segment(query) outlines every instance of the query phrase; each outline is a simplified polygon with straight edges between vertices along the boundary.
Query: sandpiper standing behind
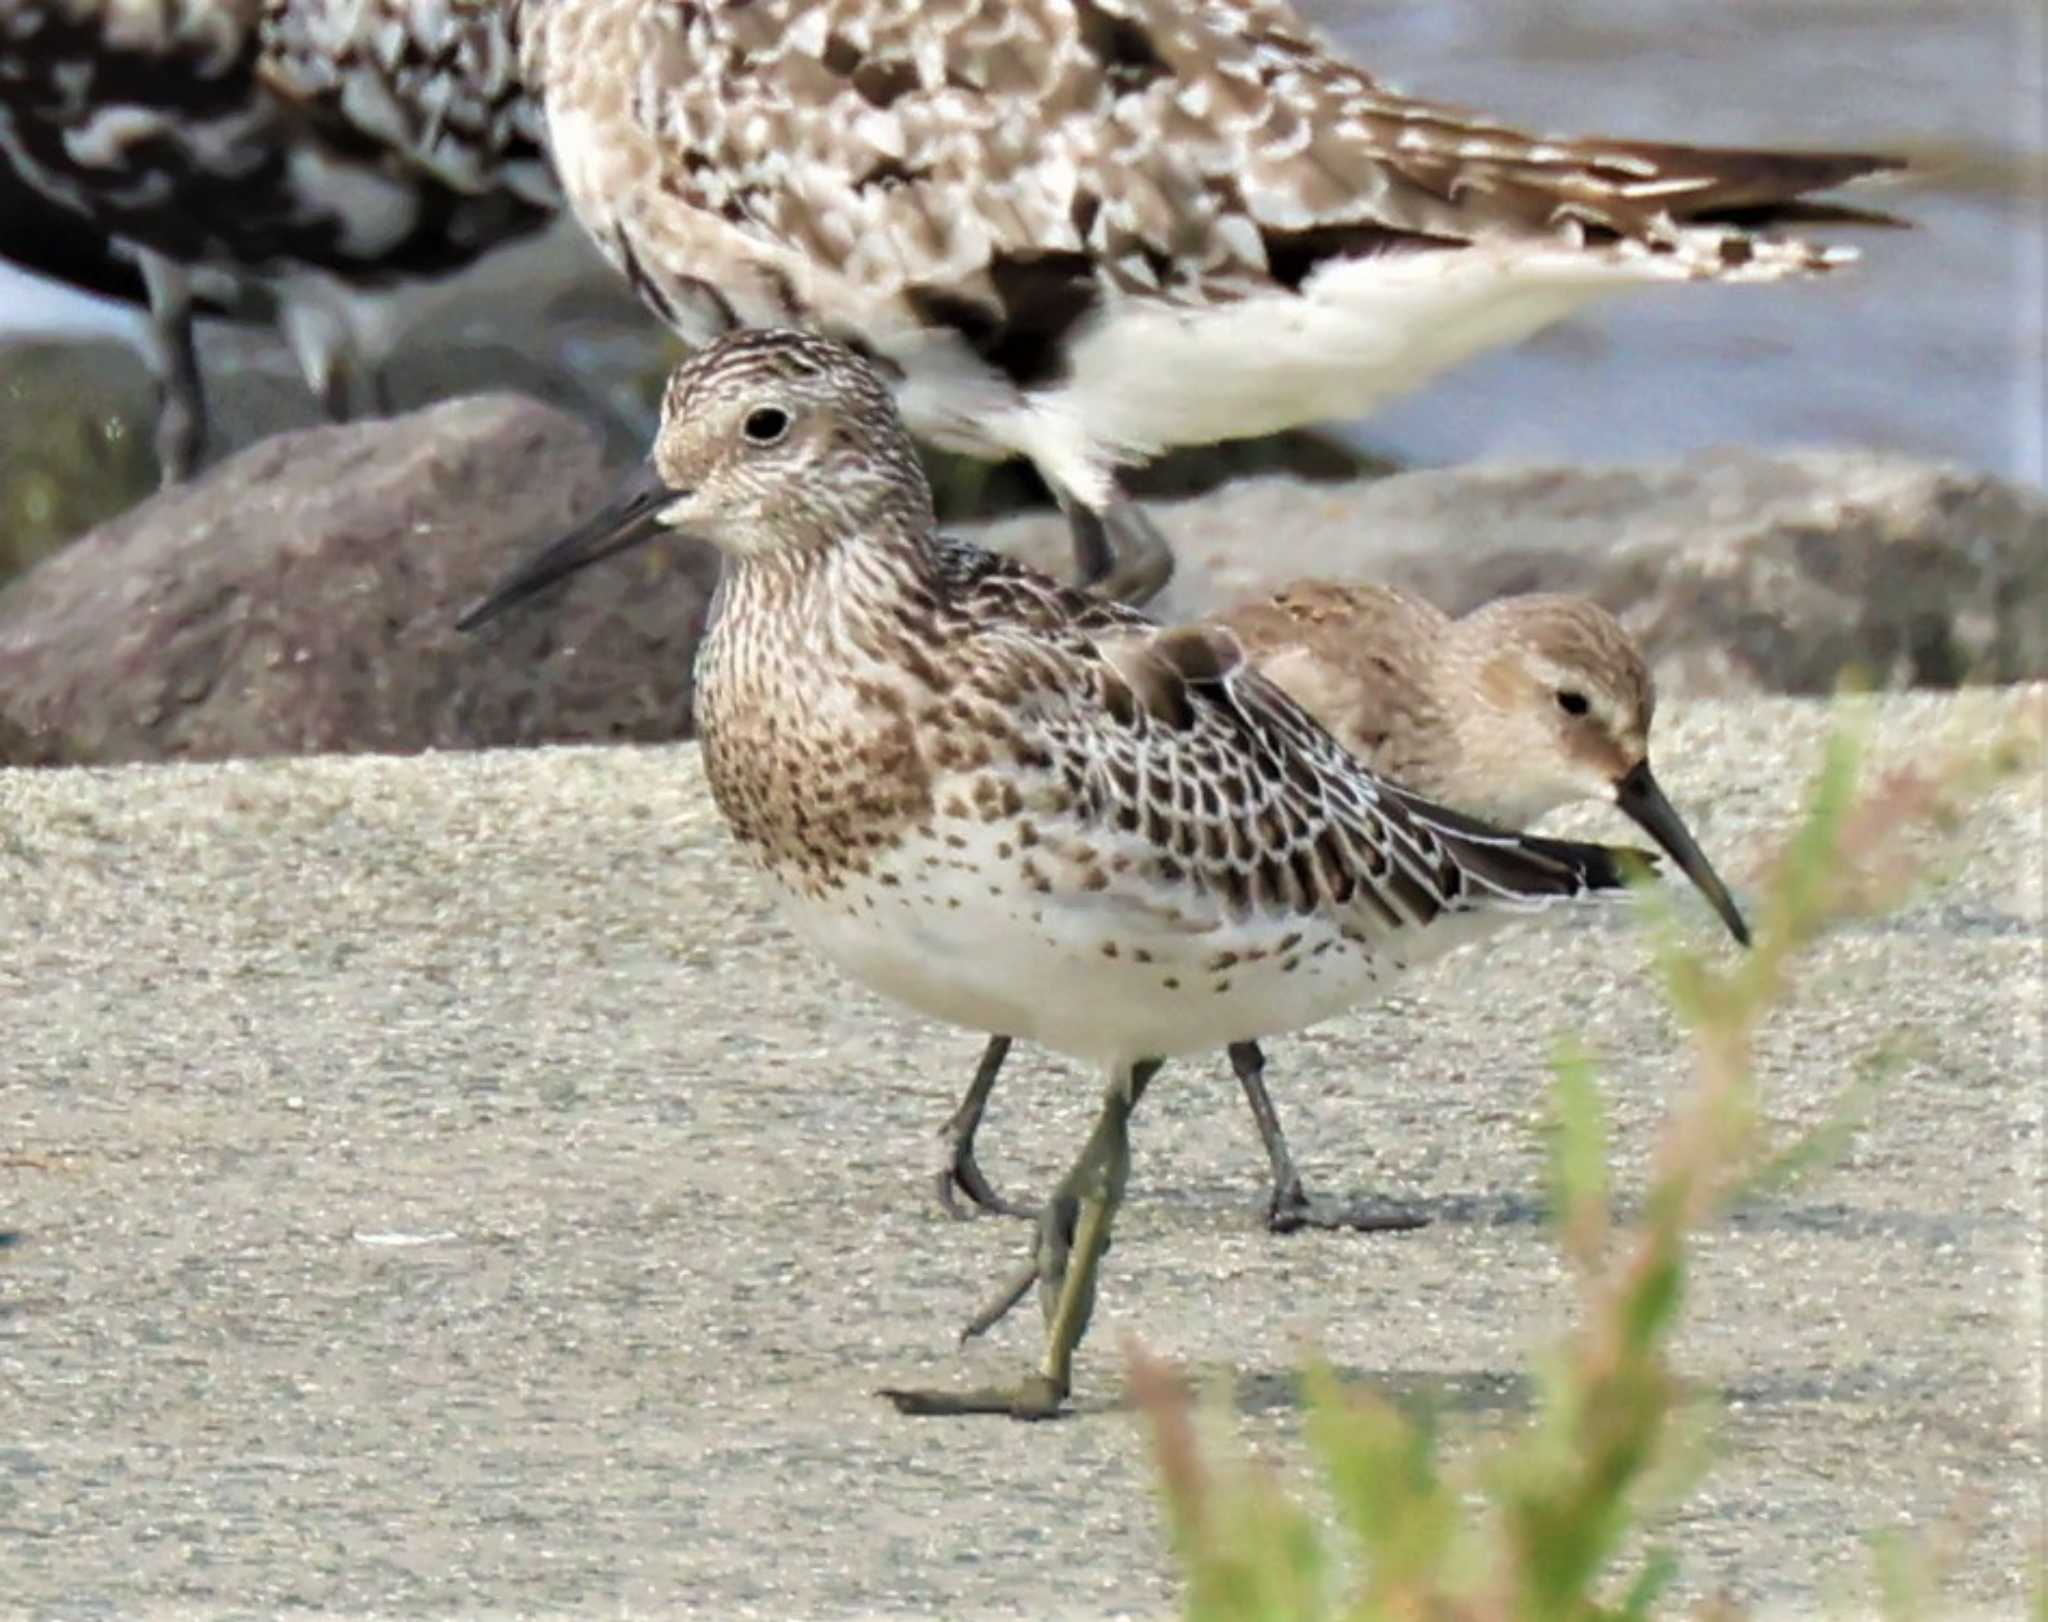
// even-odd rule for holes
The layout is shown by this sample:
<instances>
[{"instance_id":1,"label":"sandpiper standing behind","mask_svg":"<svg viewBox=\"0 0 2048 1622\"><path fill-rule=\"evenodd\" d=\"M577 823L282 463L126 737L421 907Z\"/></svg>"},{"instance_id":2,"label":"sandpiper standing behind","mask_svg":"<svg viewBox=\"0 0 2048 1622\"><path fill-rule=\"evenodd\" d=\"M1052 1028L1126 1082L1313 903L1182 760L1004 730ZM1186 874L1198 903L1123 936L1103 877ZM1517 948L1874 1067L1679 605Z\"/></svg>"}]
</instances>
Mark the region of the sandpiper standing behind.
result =
<instances>
[{"instance_id":1,"label":"sandpiper standing behind","mask_svg":"<svg viewBox=\"0 0 2048 1622\"><path fill-rule=\"evenodd\" d=\"M525 76L546 107L550 146L574 213L652 309L691 344L743 325L806 325L857 347L888 376L910 429L933 443L980 458L1029 457L1068 510L1082 579L1139 602L1171 573L1171 552L1118 486L1117 470L1168 450L1362 414L1488 348L1517 341L1604 293L1672 281L1764 282L1828 271L1852 254L1756 232L1796 213L1795 199L1895 165L1873 155L1717 149L1627 139L1534 137L1472 113L1398 94L1332 52L1279 0L1010 0L1000 5L817 0L514 0Z\"/></svg>"},{"instance_id":2,"label":"sandpiper standing behind","mask_svg":"<svg viewBox=\"0 0 2048 1622\"><path fill-rule=\"evenodd\" d=\"M1621 888L1627 861L1608 847L1507 833L1424 801L1377 777L1244 661L1233 636L1211 628L1162 630L1141 615L934 532L929 494L884 378L848 349L805 333L764 329L712 344L675 372L650 467L617 508L548 549L463 617L472 626L580 568L668 530L699 535L726 554L720 609L698 655L697 719L710 786L738 842L772 879L796 931L858 982L937 1019L1028 1038L1102 1065L1108 1081L1094 1132L1043 1210L1027 1265L968 1326L984 1330L1038 1283L1047 1336L1038 1370L1010 1388L887 1393L908 1413L1050 1415L1063 1403L1129 1166L1128 1116L1165 1058L1306 1026L1350 1007L1395 972L1512 918Z\"/></svg>"},{"instance_id":3,"label":"sandpiper standing behind","mask_svg":"<svg viewBox=\"0 0 2048 1622\"><path fill-rule=\"evenodd\" d=\"M1587 799L1611 802L1648 832L1701 891L1739 943L1748 944L1748 927L1728 891L1656 781L1647 756L1656 690L1642 653L1612 615L1585 598L1537 593L1497 600L1455 620L1413 594L1377 585L1303 581L1219 617L1260 671L1310 712L1359 759L1412 790L1505 827L1524 828L1560 805ZM1308 1195L1263 1082L1264 1056L1255 1040L1228 1049L1269 1159L1272 1179L1265 1222L1276 1233L1311 1227L1373 1231L1417 1225L1413 1214L1373 1201L1343 1201ZM974 1137L1011 1043L1008 1036L992 1037L965 1096L943 1128L938 1197L949 1213L961 1216L960 1193L987 1211L1029 1215L997 1194L978 1167Z\"/></svg>"}]
</instances>

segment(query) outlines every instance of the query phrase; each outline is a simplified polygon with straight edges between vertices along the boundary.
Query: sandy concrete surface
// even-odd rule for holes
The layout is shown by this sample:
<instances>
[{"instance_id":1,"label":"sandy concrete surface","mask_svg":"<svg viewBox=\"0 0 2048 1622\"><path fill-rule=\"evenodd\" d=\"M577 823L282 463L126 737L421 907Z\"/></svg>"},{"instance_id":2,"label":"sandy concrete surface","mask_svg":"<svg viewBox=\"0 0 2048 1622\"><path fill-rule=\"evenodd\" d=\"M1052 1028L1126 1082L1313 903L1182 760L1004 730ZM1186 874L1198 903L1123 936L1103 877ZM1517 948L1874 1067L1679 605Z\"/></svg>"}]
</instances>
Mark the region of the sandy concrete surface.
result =
<instances>
[{"instance_id":1,"label":"sandy concrete surface","mask_svg":"<svg viewBox=\"0 0 2048 1622\"><path fill-rule=\"evenodd\" d=\"M1274 1092L1315 1188L1373 1190L1419 1203L1435 1221L1408 1236L1268 1238L1252 1218L1264 1167L1221 1056L1170 1070L1136 1119L1137 1165L1072 1419L1045 1426L904 1420L870 1394L878 1384L1006 1375L1035 1350L1035 1314L961 1355L954 1331L1026 1242L1020 1224L938 1215L924 1179L937 1127L980 1046L852 991L795 947L718 825L691 748L0 774L0 1612L27 1615L490 1612L750 1616L1166 1616L1176 1601L1141 1432L1119 1394L1125 1337L1234 1382L1242 1440L1292 1468L1302 1459L1289 1377L1311 1344L1356 1378L1442 1401L1453 1448L1472 1449L1530 1413L1530 1364L1569 1308L1567 1279L1541 1223L1545 1049L1574 1030L1607 1055L1622 1190L1631 1189L1687 1065L1625 917L1528 928L1413 977L1398 1000L1272 1046ZM1988 793L1910 912L1833 936L1764 1044L1764 1099L1780 1129L1811 1125L1880 1050L1899 1065L1870 1122L1835 1165L1739 1211L1705 1237L1679 1358L1701 1389L1717 1460L1661 1532L1681 1554L1682 1592L1808 1610L1865 1593L1868 1532L1959 1517L1968 1532L1954 1602L2009 1613L2042 1521L2043 794L2035 779ZM1798 807L1827 722L1814 703L1678 706L1660 722L1660 774L1740 892ZM1097 1080L1031 1052L996 1097L982 1158L1001 1187L1042 1192L1084 1134ZM1876 748L1892 757L2042 713L2042 689L1877 700Z\"/></svg>"}]
</instances>

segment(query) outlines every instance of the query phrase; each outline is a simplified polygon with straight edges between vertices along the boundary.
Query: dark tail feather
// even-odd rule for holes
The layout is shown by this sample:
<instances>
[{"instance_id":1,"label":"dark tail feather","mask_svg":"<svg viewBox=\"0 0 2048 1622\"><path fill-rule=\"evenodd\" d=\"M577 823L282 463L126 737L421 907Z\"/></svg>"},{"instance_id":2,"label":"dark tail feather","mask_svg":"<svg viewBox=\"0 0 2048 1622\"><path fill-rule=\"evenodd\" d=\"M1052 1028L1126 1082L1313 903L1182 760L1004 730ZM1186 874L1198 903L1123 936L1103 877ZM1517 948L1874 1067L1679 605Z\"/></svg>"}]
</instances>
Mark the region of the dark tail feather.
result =
<instances>
[{"instance_id":1,"label":"dark tail feather","mask_svg":"<svg viewBox=\"0 0 2048 1622\"><path fill-rule=\"evenodd\" d=\"M1910 230L1915 228L1911 220L1879 210L1799 199L1784 203L1747 208L1716 209L1711 217L1712 222L1749 230L1792 227L1833 226L1876 229Z\"/></svg>"},{"instance_id":2,"label":"dark tail feather","mask_svg":"<svg viewBox=\"0 0 2048 1622\"><path fill-rule=\"evenodd\" d=\"M1709 182L1695 190L1670 195L1668 206L1680 220L1721 220L1731 215L1755 213L1755 223L1780 223L1779 210L1791 211L1803 197L1873 175L1905 169L1905 160L1880 154L1829 152L1800 153L1752 149L1712 148L1650 142L1601 143L1602 148L1653 163L1665 179L1698 178Z\"/></svg>"}]
</instances>

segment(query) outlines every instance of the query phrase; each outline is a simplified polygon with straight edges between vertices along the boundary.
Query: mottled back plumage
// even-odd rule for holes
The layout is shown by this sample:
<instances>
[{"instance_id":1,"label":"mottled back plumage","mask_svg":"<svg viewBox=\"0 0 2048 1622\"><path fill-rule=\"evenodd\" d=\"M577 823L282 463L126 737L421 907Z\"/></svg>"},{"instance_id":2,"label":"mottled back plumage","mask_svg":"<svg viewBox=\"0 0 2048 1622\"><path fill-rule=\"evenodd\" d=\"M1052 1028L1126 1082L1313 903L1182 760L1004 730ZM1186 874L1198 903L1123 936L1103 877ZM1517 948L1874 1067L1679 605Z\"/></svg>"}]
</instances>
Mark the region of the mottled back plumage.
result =
<instances>
[{"instance_id":1,"label":"mottled back plumage","mask_svg":"<svg viewBox=\"0 0 2048 1622\"><path fill-rule=\"evenodd\" d=\"M1371 774L1279 689L1252 670L1227 632L1170 629L967 544L934 537L925 486L882 379L840 346L798 333L757 330L686 361L673 380L652 466L665 490L646 510L723 548L730 559L697 674L698 727L712 789L737 836L784 888L799 926L859 978L938 1015L1092 1054L1157 1055L1298 1024L1346 1005L1383 969L1433 955L1493 914L1538 908L1622 883L1608 849L1507 834L1421 800ZM1014 933L1011 986L970 943ZM1108 1019L1093 1004L1122 978L1131 1009ZM1087 982L1048 997L1018 994L1041 978ZM1267 979L1284 992L1229 995Z\"/></svg>"},{"instance_id":2,"label":"mottled back plumage","mask_svg":"<svg viewBox=\"0 0 2048 1622\"><path fill-rule=\"evenodd\" d=\"M371 282L453 271L511 235L545 224L557 199L540 141L539 112L514 76L511 44L495 4L390 0L168 0L158 7L119 6L107 0L10 0L0 11L0 154L29 183L115 237L154 249L179 262L233 271L300 265Z\"/></svg>"},{"instance_id":3,"label":"mottled back plumage","mask_svg":"<svg viewBox=\"0 0 2048 1622\"><path fill-rule=\"evenodd\" d=\"M1384 586L1304 580L1230 610L1216 623L1135 639L1126 653L1104 640L1104 652L1150 708L1176 717L1186 709L1185 682L1248 661L1319 721L1356 759L1433 801L1451 804L1502 827L1523 828L1557 806L1587 798L1611 803L1641 826L1700 890L1738 941L1748 941L1747 921L1651 772L1647 743L1655 705L1654 683L1640 651L1612 615L1584 598L1541 593L1500 599L1454 621L1424 599ZM1266 1219L1276 1232L1308 1225L1369 1228L1406 1225L1383 1209L1309 1197L1263 1082L1264 1057L1255 1042L1237 1041L1228 1048L1274 1171ZM942 1132L947 1149L936 1183L942 1205L958 1215L960 1192L987 1210L1008 1209L978 1168L974 1138L1011 1044L1005 1034L992 1039L967 1091Z\"/></svg>"},{"instance_id":4,"label":"mottled back plumage","mask_svg":"<svg viewBox=\"0 0 2048 1622\"><path fill-rule=\"evenodd\" d=\"M158 365L195 442L203 413L189 335L191 302L263 320L280 315L309 382L333 414L347 410L346 371L377 366L388 340L362 295L459 270L492 249L549 223L560 201L541 142L540 109L519 81L506 8L492 0L168 0L144 6L107 0L6 0L0 7L0 163L51 207L65 210L135 262L158 325ZM0 219L0 253L34 269L64 273L18 219ZM93 291L121 281L73 255ZM197 442L163 447L181 463L196 455Z\"/></svg>"},{"instance_id":5,"label":"mottled back plumage","mask_svg":"<svg viewBox=\"0 0 2048 1622\"><path fill-rule=\"evenodd\" d=\"M1459 109L1400 95L1328 51L1285 6L1224 0L1025 0L994 9L969 0L886 7L863 0L526 0L529 72L582 116L620 66L607 55L620 37L634 40L630 94L617 110L643 133L677 200L876 295L975 305L994 349L1028 317L1074 319L1102 287L1209 302L1270 285L1297 286L1322 262L1342 255L1553 235L1576 241L1590 233L1675 252L1683 223L1763 210L1885 166L1867 155L1718 151L1665 143L1533 137ZM1733 268L1753 239L1734 229L1717 234L1718 254ZM567 46L559 63L546 54L556 29Z\"/></svg>"},{"instance_id":6,"label":"mottled back plumage","mask_svg":"<svg viewBox=\"0 0 2048 1622\"><path fill-rule=\"evenodd\" d=\"M1246 661L1234 635L1215 627L1170 628L933 531L929 497L884 379L849 349L802 332L762 330L721 341L678 368L648 471L628 484L613 510L556 543L462 618L470 627L585 566L670 529L703 537L727 555L719 602L697 662L697 720L708 783L739 844L778 888L794 929L857 982L936 1018L1037 1041L1103 1063L1109 1084L1090 1140L1042 1212L1030 1261L969 1324L969 1335L993 1325L1037 1280L1048 1329L1040 1370L1012 1389L887 1393L905 1412L1050 1414L1063 1402L1129 1164L1127 1119L1165 1057L1312 1023L1356 1003L1386 974L1497 920L1619 888L1625 863L1608 847L1512 835L1433 804L1378 778Z\"/></svg>"},{"instance_id":7,"label":"mottled back plumage","mask_svg":"<svg viewBox=\"0 0 2048 1622\"><path fill-rule=\"evenodd\" d=\"M1535 138L1481 117L1398 94L1335 54L1274 0L930 0L914 5L848 0L518 0L526 75L545 98L561 175L577 215L651 306L693 342L744 324L804 324L846 340L889 368L914 431L979 455L1030 455L1058 489L1097 509L1114 500L1110 469L1172 445L1241 436L1365 409L1477 349L1529 332L1603 289L1669 278L1766 279L1828 269L1843 253L1755 234L1781 204L1889 165L1868 155L1719 151L1653 142Z\"/></svg>"}]
</instances>

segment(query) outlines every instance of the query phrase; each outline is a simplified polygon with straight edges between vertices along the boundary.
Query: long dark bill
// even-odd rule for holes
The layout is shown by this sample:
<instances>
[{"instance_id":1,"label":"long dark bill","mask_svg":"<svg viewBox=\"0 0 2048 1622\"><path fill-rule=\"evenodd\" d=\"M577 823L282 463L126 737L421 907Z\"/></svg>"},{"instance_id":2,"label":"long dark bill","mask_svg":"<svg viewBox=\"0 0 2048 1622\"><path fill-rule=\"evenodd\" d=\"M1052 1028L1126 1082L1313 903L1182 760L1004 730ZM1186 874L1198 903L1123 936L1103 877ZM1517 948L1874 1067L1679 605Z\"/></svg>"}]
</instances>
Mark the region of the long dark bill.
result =
<instances>
[{"instance_id":1,"label":"long dark bill","mask_svg":"<svg viewBox=\"0 0 2048 1622\"><path fill-rule=\"evenodd\" d=\"M1749 946L1751 938L1749 928L1731 895L1661 789L1645 760L1629 772L1616 787L1616 806L1646 831L1701 891L1741 946Z\"/></svg>"},{"instance_id":2,"label":"long dark bill","mask_svg":"<svg viewBox=\"0 0 2048 1622\"><path fill-rule=\"evenodd\" d=\"M665 485L650 463L642 463L627 475L606 505L594 516L511 572L490 593L467 609L455 623L459 630L472 631L505 611L588 566L657 537L665 531L657 513L680 493Z\"/></svg>"}]
</instances>

